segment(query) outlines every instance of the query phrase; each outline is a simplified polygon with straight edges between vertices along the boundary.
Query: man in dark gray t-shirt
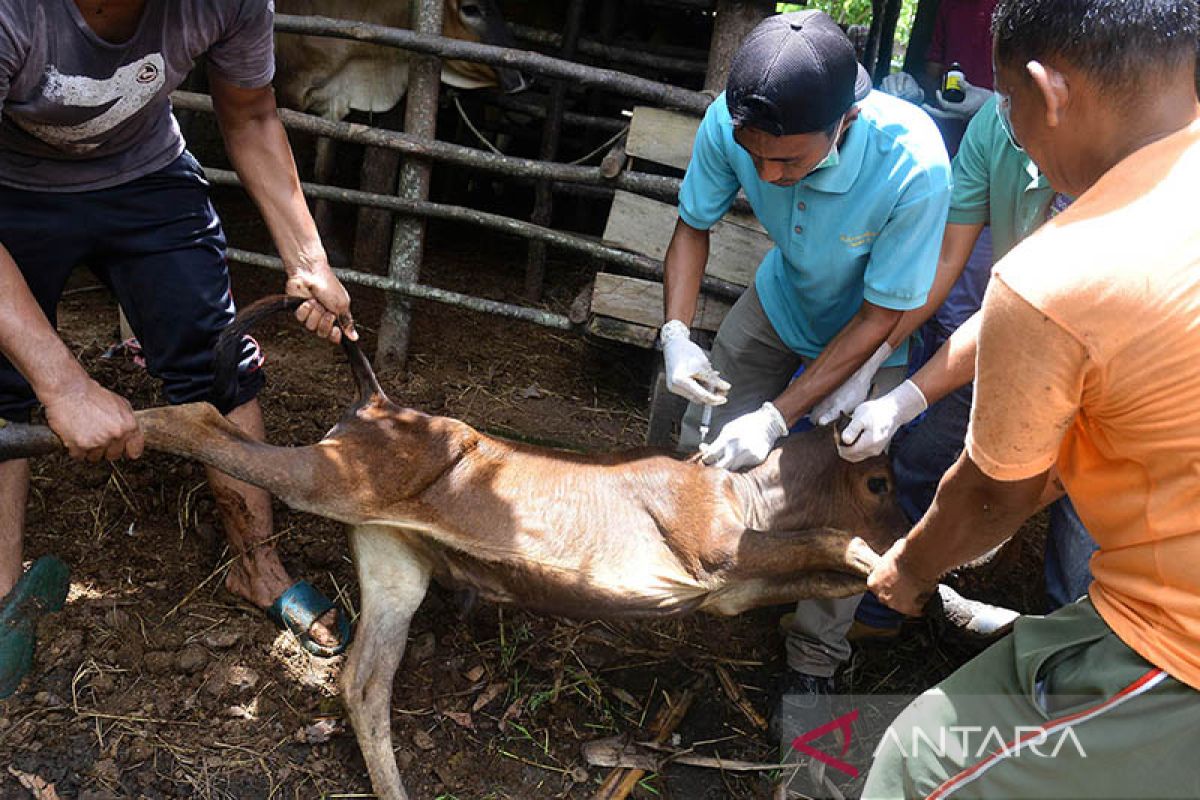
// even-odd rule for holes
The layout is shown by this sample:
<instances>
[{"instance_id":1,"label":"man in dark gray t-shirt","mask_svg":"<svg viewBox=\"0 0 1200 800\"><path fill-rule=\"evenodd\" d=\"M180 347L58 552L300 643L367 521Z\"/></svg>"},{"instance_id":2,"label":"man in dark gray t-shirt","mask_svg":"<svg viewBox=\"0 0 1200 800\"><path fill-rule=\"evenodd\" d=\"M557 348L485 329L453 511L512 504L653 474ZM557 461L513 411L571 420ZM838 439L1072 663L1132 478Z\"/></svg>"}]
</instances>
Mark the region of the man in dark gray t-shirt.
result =
<instances>
[{"instance_id":1,"label":"man in dark gray t-shirt","mask_svg":"<svg viewBox=\"0 0 1200 800\"><path fill-rule=\"evenodd\" d=\"M73 192L104 188L128 182L166 167L185 151L183 139L170 109L169 93L182 83L198 58L207 54L208 71L236 88L251 89L269 86L274 73L272 14L268 0L237 0L219 3L191 0L147 3L131 37L117 45L98 35L84 18L83 2L0 0L0 184L19 188L55 192Z\"/></svg>"},{"instance_id":2,"label":"man in dark gray t-shirt","mask_svg":"<svg viewBox=\"0 0 1200 800\"><path fill-rule=\"evenodd\" d=\"M309 329L335 342L355 334L346 291L333 274L305 202L270 84L274 69L272 0L0 0L0 418L23 421L40 401L50 426L75 458L138 457L144 445L128 402L91 381L54 330L56 305L72 269L83 261L113 290L142 345L148 367L172 404L210 399L214 339L233 319L223 231L208 199L208 183L186 149L168 99L200 56L206 56L214 105L230 160L262 214L287 271L286 293L307 299L296 315ZM209 478L231 545L240 556L228 573L227 587L293 630L312 652L327 655L344 649L349 633L333 604L305 582L292 583L273 548L270 498L263 492L210 469ZM47 556L22 573L24 510L29 478L27 461L0 463L0 698L14 691L30 660L35 610L61 604L66 585L65 566ZM235 399L222 412L258 439L264 433L256 394L263 383L257 346L245 340Z\"/></svg>"}]
</instances>

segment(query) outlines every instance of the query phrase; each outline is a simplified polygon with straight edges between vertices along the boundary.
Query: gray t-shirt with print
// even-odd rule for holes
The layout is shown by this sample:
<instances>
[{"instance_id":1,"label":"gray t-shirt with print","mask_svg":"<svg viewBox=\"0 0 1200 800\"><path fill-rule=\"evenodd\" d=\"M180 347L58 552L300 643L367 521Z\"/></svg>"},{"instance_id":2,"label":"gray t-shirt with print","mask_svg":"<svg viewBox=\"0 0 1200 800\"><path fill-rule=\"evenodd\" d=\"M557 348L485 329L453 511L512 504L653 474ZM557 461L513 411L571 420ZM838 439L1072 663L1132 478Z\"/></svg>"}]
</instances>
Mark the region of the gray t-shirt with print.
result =
<instances>
[{"instance_id":1,"label":"gray t-shirt with print","mask_svg":"<svg viewBox=\"0 0 1200 800\"><path fill-rule=\"evenodd\" d=\"M165 167L181 154L185 147L167 95L181 84L197 58L207 53L209 69L226 81L243 88L265 87L273 78L273 0L147 0L136 31L128 41L114 44L98 37L87 24L73 0L0 0L0 184L30 190L76 192L123 184Z\"/></svg>"}]
</instances>

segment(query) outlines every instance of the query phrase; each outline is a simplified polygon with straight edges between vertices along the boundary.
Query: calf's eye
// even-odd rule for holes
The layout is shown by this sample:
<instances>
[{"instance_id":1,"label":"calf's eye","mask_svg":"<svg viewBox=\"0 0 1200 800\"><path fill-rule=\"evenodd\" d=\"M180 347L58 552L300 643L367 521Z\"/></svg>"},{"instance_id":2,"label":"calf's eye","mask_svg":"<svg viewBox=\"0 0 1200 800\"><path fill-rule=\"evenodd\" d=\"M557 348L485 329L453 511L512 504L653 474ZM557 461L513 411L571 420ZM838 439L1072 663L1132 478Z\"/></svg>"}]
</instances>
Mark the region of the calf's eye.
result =
<instances>
[{"instance_id":1,"label":"calf's eye","mask_svg":"<svg viewBox=\"0 0 1200 800\"><path fill-rule=\"evenodd\" d=\"M870 492L877 495L886 494L889 490L889 483L886 477L873 477L868 479L867 486Z\"/></svg>"}]
</instances>

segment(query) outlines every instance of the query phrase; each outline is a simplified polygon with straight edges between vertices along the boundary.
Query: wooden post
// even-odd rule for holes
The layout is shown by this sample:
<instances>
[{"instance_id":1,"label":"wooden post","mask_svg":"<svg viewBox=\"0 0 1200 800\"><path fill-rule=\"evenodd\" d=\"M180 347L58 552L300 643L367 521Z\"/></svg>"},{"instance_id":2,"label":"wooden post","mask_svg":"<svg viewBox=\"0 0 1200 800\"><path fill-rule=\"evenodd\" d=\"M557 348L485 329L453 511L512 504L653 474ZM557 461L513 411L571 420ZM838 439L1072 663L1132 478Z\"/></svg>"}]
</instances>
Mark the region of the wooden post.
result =
<instances>
[{"instance_id":1,"label":"wooden post","mask_svg":"<svg viewBox=\"0 0 1200 800\"><path fill-rule=\"evenodd\" d=\"M872 14L867 43L863 56L862 63L869 74L874 74L875 66L878 60L884 8L886 0L871 0Z\"/></svg>"},{"instance_id":2,"label":"wooden post","mask_svg":"<svg viewBox=\"0 0 1200 800\"><path fill-rule=\"evenodd\" d=\"M410 60L410 78L406 100L405 131L413 136L435 139L441 61L433 56L414 57ZM411 302L405 298L390 294L381 322L375 360L378 367L403 367L407 358L410 334ZM422 218L401 216L396 223L388 274L394 281L417 284L423 256L425 224ZM402 166L398 192L398 197L414 200L428 199L432 163L424 159L408 158ZM443 26L444 0L419 0L413 7L413 30L421 34L439 35Z\"/></svg>"},{"instance_id":3,"label":"wooden post","mask_svg":"<svg viewBox=\"0 0 1200 800\"><path fill-rule=\"evenodd\" d=\"M723 91L733 57L746 35L761 21L774 11L775 3L762 0L718 0L704 88L715 92Z\"/></svg>"},{"instance_id":4,"label":"wooden post","mask_svg":"<svg viewBox=\"0 0 1200 800\"><path fill-rule=\"evenodd\" d=\"M542 161L554 161L557 157L567 90L567 83L558 79L553 85L547 100L547 108L539 157ZM525 297L532 301L540 300L545 273L546 243L534 241L529 244L525 277ZM583 0L570 0L563 35L563 42L559 57L569 61L575 56L580 36L585 5ZM534 225L547 226L551 222L553 211L553 194L550 182L543 180L536 183L534 208L531 219Z\"/></svg>"},{"instance_id":5,"label":"wooden post","mask_svg":"<svg viewBox=\"0 0 1200 800\"><path fill-rule=\"evenodd\" d=\"M706 60L697 56L706 55L706 51L695 51L684 48L670 48L671 54L657 52L654 45L648 42L638 49L614 45L617 27L620 21L619 7L605 0L606 5L601 6L601 18L597 28L599 40L580 38L579 53L592 58L596 62L610 65L621 64L636 66L660 72L668 72L689 75L702 75L706 69ZM509 28L518 40L548 48L561 47L561 35L532 27L510 24Z\"/></svg>"},{"instance_id":6,"label":"wooden post","mask_svg":"<svg viewBox=\"0 0 1200 800\"><path fill-rule=\"evenodd\" d=\"M617 35L621 19L621 11L617 0L602 0L600 15L600 22L597 28L601 44L606 47L611 46Z\"/></svg>"},{"instance_id":7,"label":"wooden post","mask_svg":"<svg viewBox=\"0 0 1200 800\"><path fill-rule=\"evenodd\" d=\"M926 56L931 40L939 6L939 0L919 0L905 57L904 70L914 76L918 77L922 76L925 70Z\"/></svg>"},{"instance_id":8,"label":"wooden post","mask_svg":"<svg viewBox=\"0 0 1200 800\"><path fill-rule=\"evenodd\" d=\"M885 0L884 13L880 33L880 44L875 68L872 73L873 82L877 85L890 73L892 56L894 51L895 35L899 17L902 9L902 0Z\"/></svg>"}]
</instances>

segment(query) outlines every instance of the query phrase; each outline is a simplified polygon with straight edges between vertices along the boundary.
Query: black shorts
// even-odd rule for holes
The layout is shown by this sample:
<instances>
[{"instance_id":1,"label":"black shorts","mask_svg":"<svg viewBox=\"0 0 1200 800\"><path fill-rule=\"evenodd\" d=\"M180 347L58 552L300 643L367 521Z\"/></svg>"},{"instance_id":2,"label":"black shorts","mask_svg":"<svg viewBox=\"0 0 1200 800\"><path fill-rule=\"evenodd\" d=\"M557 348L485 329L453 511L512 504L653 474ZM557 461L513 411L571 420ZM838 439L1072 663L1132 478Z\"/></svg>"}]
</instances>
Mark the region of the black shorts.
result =
<instances>
[{"instance_id":1,"label":"black shorts","mask_svg":"<svg viewBox=\"0 0 1200 800\"><path fill-rule=\"evenodd\" d=\"M172 404L209 400L213 373L213 347L220 332L232 322L235 312L225 255L226 239L209 198L207 181L195 159L186 152L167 167L129 183L100 190L72 193L37 192L0 186L0 242L10 252L47 318L56 325L56 307L73 268L84 263L113 291L143 349L149 373L162 380L165 397ZM4 357L0 356L0 418L26 422L37 401L29 384ZM223 414L256 397L264 382L258 347L249 337L244 341L235 401Z\"/></svg>"}]
</instances>

